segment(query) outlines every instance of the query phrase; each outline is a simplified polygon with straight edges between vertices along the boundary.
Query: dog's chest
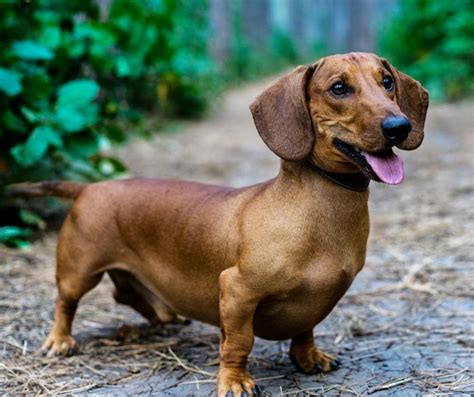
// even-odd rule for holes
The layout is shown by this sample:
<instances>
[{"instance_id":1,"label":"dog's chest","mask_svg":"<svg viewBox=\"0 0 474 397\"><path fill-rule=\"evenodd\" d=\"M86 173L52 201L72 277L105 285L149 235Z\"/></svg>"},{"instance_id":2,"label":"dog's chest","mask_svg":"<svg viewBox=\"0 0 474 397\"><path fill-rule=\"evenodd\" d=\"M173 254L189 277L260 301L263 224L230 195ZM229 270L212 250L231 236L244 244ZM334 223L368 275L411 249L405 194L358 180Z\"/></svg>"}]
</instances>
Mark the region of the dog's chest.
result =
<instances>
[{"instance_id":1,"label":"dog's chest","mask_svg":"<svg viewBox=\"0 0 474 397\"><path fill-rule=\"evenodd\" d=\"M257 310L254 323L256 335L269 339L286 339L297 335L303 331L311 329L328 315L350 286L357 272L356 265L348 266L334 266L324 263L311 266L301 275L299 284L292 289L270 297L261 302Z\"/></svg>"}]
</instances>

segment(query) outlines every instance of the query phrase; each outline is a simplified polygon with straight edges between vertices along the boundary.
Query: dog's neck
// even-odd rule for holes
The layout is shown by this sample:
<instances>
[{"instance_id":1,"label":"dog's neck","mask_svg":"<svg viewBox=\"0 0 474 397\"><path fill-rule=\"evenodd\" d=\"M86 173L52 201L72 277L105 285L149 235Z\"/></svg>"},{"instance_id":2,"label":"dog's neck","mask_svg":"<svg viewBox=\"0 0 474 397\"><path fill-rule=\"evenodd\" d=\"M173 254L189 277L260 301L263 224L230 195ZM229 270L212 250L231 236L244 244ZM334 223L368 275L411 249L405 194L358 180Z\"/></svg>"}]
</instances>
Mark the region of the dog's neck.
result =
<instances>
[{"instance_id":1,"label":"dog's neck","mask_svg":"<svg viewBox=\"0 0 474 397\"><path fill-rule=\"evenodd\" d=\"M370 179L361 172L351 173L335 173L324 170L309 160L305 162L308 166L308 167L337 185L349 190L362 192L363 191L367 191L370 183Z\"/></svg>"},{"instance_id":2,"label":"dog's neck","mask_svg":"<svg viewBox=\"0 0 474 397\"><path fill-rule=\"evenodd\" d=\"M267 189L268 194L273 197L271 201L273 207L278 207L280 213L285 214L284 218L288 220L288 225L296 226L290 230L293 235L301 235L301 250L310 245L309 252L316 257L323 252L333 252L336 256L340 254L347 256L339 258L342 264L352 263L357 269L361 268L364 262L369 226L368 201L369 193L368 189L361 191L350 190L339 185L317 172L304 162L294 162L282 161L279 174L270 184ZM341 247L340 252L334 253L334 247ZM343 248L350 246L350 249Z\"/></svg>"},{"instance_id":3,"label":"dog's neck","mask_svg":"<svg viewBox=\"0 0 474 397\"><path fill-rule=\"evenodd\" d=\"M283 186L289 184L300 183L305 185L307 191L315 194L322 191L327 192L334 196L340 196L358 202L367 202L370 179L361 173L333 173L325 171L313 164L305 161L297 162L283 161L281 163L280 172L275 181L278 184Z\"/></svg>"}]
</instances>

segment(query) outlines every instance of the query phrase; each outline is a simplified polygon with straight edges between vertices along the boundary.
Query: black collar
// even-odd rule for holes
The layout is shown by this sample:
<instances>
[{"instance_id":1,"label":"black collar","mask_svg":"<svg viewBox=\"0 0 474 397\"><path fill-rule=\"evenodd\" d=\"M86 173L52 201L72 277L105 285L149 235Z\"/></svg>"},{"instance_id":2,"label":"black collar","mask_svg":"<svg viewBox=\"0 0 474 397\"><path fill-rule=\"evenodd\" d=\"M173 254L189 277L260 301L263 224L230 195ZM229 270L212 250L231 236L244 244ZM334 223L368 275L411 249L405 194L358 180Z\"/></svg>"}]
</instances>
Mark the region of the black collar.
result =
<instances>
[{"instance_id":1,"label":"black collar","mask_svg":"<svg viewBox=\"0 0 474 397\"><path fill-rule=\"evenodd\" d=\"M326 171L317 166L308 160L307 163L310 167L312 169L336 184L349 190L356 191L367 191L370 182L370 178L366 177L362 172L354 173L334 173Z\"/></svg>"}]
</instances>

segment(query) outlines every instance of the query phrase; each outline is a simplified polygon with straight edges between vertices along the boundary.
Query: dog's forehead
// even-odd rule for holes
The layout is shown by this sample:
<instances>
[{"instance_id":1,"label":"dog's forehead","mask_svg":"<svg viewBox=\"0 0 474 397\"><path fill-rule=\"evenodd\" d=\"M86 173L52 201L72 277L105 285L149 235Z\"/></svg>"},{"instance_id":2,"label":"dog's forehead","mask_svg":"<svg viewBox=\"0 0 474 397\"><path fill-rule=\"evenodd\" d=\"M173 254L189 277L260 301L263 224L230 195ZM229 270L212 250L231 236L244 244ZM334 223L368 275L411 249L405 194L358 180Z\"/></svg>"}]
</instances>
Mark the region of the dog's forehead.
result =
<instances>
[{"instance_id":1,"label":"dog's forehead","mask_svg":"<svg viewBox=\"0 0 474 397\"><path fill-rule=\"evenodd\" d=\"M320 66L318 69L318 74L322 77L328 77L342 73L349 73L354 76L358 73L371 72L375 72L384 67L379 57L373 54L357 52L333 55L323 58L320 62Z\"/></svg>"}]
</instances>

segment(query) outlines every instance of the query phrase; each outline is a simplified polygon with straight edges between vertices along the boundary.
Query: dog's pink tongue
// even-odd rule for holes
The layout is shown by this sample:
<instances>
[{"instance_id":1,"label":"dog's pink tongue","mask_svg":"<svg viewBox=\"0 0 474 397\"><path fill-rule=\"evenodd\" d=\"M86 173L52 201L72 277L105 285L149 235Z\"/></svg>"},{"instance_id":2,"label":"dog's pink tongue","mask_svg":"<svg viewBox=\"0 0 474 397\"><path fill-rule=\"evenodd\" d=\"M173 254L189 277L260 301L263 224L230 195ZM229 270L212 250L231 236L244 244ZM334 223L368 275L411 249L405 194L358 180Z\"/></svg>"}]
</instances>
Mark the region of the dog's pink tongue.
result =
<instances>
[{"instance_id":1,"label":"dog's pink tongue","mask_svg":"<svg viewBox=\"0 0 474 397\"><path fill-rule=\"evenodd\" d=\"M404 169L403 162L395 153L385 154L383 156L379 156L365 152L363 154L370 165L381 181L385 183L394 185L398 184L402 182L404 177Z\"/></svg>"}]
</instances>

